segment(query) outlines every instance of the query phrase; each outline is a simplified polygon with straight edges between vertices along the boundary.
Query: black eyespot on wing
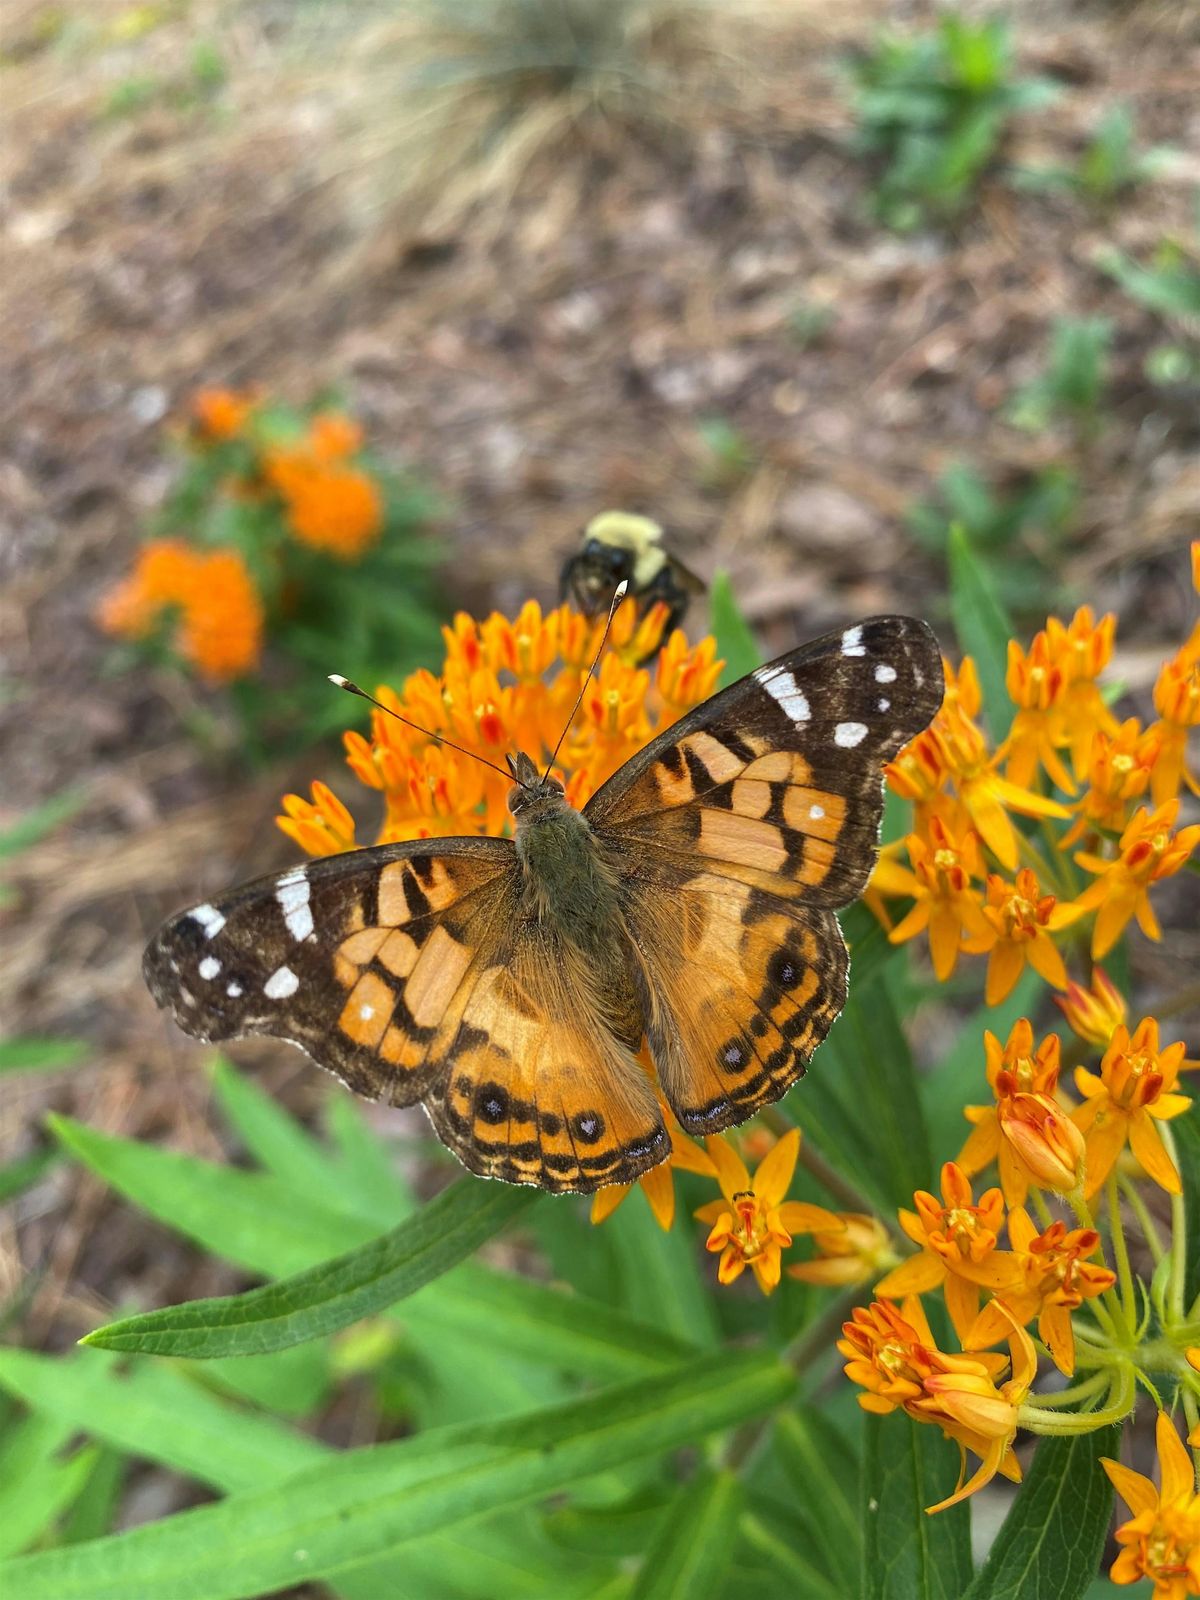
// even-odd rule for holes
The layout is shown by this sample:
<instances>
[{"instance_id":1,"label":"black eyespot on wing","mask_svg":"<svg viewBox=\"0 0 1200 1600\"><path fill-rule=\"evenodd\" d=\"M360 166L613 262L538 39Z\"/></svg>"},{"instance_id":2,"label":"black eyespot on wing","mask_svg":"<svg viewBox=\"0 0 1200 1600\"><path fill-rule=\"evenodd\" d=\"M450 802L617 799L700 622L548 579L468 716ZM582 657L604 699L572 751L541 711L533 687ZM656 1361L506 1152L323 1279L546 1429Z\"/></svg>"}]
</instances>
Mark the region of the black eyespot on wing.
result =
<instances>
[{"instance_id":1,"label":"black eyespot on wing","mask_svg":"<svg viewBox=\"0 0 1200 1600\"><path fill-rule=\"evenodd\" d=\"M487 1082L479 1085L475 1095L475 1111L478 1118L488 1124L496 1125L509 1119L509 1096L507 1090L495 1082Z\"/></svg>"},{"instance_id":2,"label":"black eyespot on wing","mask_svg":"<svg viewBox=\"0 0 1200 1600\"><path fill-rule=\"evenodd\" d=\"M596 1144L605 1132L605 1120L597 1111L589 1110L575 1115L571 1120L571 1132L576 1140L585 1144Z\"/></svg>"}]
</instances>

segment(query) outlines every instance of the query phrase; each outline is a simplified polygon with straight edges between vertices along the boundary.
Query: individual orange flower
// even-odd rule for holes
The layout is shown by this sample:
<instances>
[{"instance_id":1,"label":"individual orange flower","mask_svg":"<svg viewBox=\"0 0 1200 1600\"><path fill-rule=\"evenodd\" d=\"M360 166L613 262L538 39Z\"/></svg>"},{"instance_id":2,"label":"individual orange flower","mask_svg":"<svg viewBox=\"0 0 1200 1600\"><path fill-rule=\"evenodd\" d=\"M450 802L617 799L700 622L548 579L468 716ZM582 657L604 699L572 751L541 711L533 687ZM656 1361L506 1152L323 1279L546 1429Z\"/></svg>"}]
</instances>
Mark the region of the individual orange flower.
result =
<instances>
[{"instance_id":1,"label":"individual orange flower","mask_svg":"<svg viewBox=\"0 0 1200 1600\"><path fill-rule=\"evenodd\" d=\"M899 1309L886 1300L873 1302L870 1308L855 1308L837 1348L848 1358L845 1373L866 1391L858 1396L861 1408L880 1415L902 1407L916 1421L936 1424L949 1437L982 1458L979 1469L948 1498L926 1510L931 1514L959 1501L985 1485L998 1472L1017 1482L1022 1475L1012 1446L1019 1423L1019 1411L1036 1371L1036 1354L1025 1330L1013 1325L1010 1334L1012 1377L1000 1387L995 1381L1009 1361L988 1351L956 1356L938 1350L919 1300L910 1296Z\"/></svg>"},{"instance_id":2,"label":"individual orange flower","mask_svg":"<svg viewBox=\"0 0 1200 1600\"><path fill-rule=\"evenodd\" d=\"M1016 640L1009 640L1006 688L1017 710L1004 748L1007 758L1007 777L1026 789L1033 783L1040 765L1060 790L1073 794L1076 786L1057 752L1071 743L1063 714L1068 685L1065 666L1051 658L1047 633L1036 634L1027 655Z\"/></svg>"},{"instance_id":3,"label":"individual orange flower","mask_svg":"<svg viewBox=\"0 0 1200 1600\"><path fill-rule=\"evenodd\" d=\"M1098 730L1093 736L1087 774L1088 790L1076 804L1077 818L1060 843L1064 848L1076 842L1089 831L1098 829L1118 832L1124 828L1130 802L1141 797L1150 785L1160 759L1162 740L1155 729L1141 730L1137 718L1129 718L1113 734Z\"/></svg>"},{"instance_id":4,"label":"individual orange flower","mask_svg":"<svg viewBox=\"0 0 1200 1600\"><path fill-rule=\"evenodd\" d=\"M1101 960L1111 949L1133 917L1150 939L1160 939L1161 931L1149 899L1149 887L1180 870L1200 840L1200 823L1172 832L1178 814L1179 800L1172 800L1152 811L1140 807L1121 835L1117 857L1109 861L1086 852L1077 853L1075 861L1098 877L1074 903L1078 911L1097 911L1092 943L1092 959Z\"/></svg>"},{"instance_id":5,"label":"individual orange flower","mask_svg":"<svg viewBox=\"0 0 1200 1600\"><path fill-rule=\"evenodd\" d=\"M990 754L980 727L957 707L944 707L932 724L944 765L959 797L980 837L1009 871L1016 870L1018 843L1008 811L1032 817L1065 818L1070 814L1062 805L999 776L998 756Z\"/></svg>"},{"instance_id":6,"label":"individual orange flower","mask_svg":"<svg viewBox=\"0 0 1200 1600\"><path fill-rule=\"evenodd\" d=\"M647 663L659 650L670 614L670 608L664 601L656 601L644 610L633 599L627 598L615 612L609 638L609 646L628 666L637 667ZM681 646L686 650L686 641L680 633Z\"/></svg>"},{"instance_id":7,"label":"individual orange flower","mask_svg":"<svg viewBox=\"0 0 1200 1600\"><path fill-rule=\"evenodd\" d=\"M1174 1195L1181 1192L1180 1176L1164 1145L1155 1123L1175 1117L1190 1108L1190 1097L1174 1092L1186 1049L1182 1041L1160 1050L1158 1022L1145 1017L1131 1034L1123 1024L1116 1028L1101 1063L1098 1076L1081 1067L1075 1069L1075 1083L1085 1102L1074 1112L1074 1121L1085 1137L1087 1150L1087 1195L1091 1195L1104 1183L1126 1142L1153 1182Z\"/></svg>"},{"instance_id":8,"label":"individual orange flower","mask_svg":"<svg viewBox=\"0 0 1200 1600\"><path fill-rule=\"evenodd\" d=\"M836 1231L839 1225L836 1215L816 1205L784 1199L792 1180L800 1146L800 1131L794 1128L781 1137L758 1166L753 1179L731 1143L719 1134L706 1141L724 1197L697 1210L696 1217L712 1225L705 1248L720 1255L717 1279L724 1285L736 1280L749 1265L764 1295L772 1293L781 1279L781 1252L792 1244L795 1232Z\"/></svg>"},{"instance_id":9,"label":"individual orange flower","mask_svg":"<svg viewBox=\"0 0 1200 1600\"><path fill-rule=\"evenodd\" d=\"M355 848L355 825L349 811L324 783L314 780L311 786L313 798L310 802L295 794L284 795L282 802L285 815L275 818L278 827L311 856L330 855Z\"/></svg>"},{"instance_id":10,"label":"individual orange flower","mask_svg":"<svg viewBox=\"0 0 1200 1600\"><path fill-rule=\"evenodd\" d=\"M665 708L662 726L667 726L713 694L725 662L716 657L716 641L710 636L691 648L681 630L675 628L659 656L657 666L657 687Z\"/></svg>"},{"instance_id":11,"label":"individual orange flower","mask_svg":"<svg viewBox=\"0 0 1200 1600\"><path fill-rule=\"evenodd\" d=\"M660 1107L671 1138L671 1150L668 1159L643 1174L636 1180L645 1195L655 1219L665 1232L671 1229L675 1213L674 1171L686 1171L717 1180L717 1169L711 1157L681 1130L670 1109L660 1098ZM597 1190L592 1199L590 1218L593 1225L599 1225L617 1210L634 1185L627 1183L615 1183ZM654 1071L644 1045L638 1059L651 1077Z\"/></svg>"},{"instance_id":12,"label":"individual orange flower","mask_svg":"<svg viewBox=\"0 0 1200 1600\"><path fill-rule=\"evenodd\" d=\"M897 1257L887 1230L877 1218L869 1214L840 1212L834 1214L842 1226L832 1230L813 1230L812 1238L817 1254L809 1260L786 1267L788 1275L808 1284L830 1287L847 1287L874 1280L897 1263Z\"/></svg>"},{"instance_id":13,"label":"individual orange flower","mask_svg":"<svg viewBox=\"0 0 1200 1600\"><path fill-rule=\"evenodd\" d=\"M956 1160L969 1176L997 1160L1002 1189L1009 1206L1024 1202L1030 1182L1053 1188L1073 1188L1072 1180L1083 1146L1076 1130L1059 1126L1067 1120L1054 1103L1060 1069L1060 1040L1050 1033L1034 1053L1032 1026L1025 1017L1015 1022L1005 1046L989 1030L984 1033L986 1075L996 1100L994 1106L967 1105L963 1113L975 1127ZM1047 1109L1055 1115L1056 1120L1047 1119Z\"/></svg>"},{"instance_id":14,"label":"individual orange flower","mask_svg":"<svg viewBox=\"0 0 1200 1600\"><path fill-rule=\"evenodd\" d=\"M314 473L298 480L293 478L284 493L288 503L288 519L291 530L297 539L314 549L327 552L347 561L357 560L377 538L383 527L383 504L378 485L366 474L351 467Z\"/></svg>"},{"instance_id":15,"label":"individual orange flower","mask_svg":"<svg viewBox=\"0 0 1200 1600\"><path fill-rule=\"evenodd\" d=\"M1062 707L1064 728L1068 736L1075 775L1082 778L1089 760L1092 738L1097 731L1114 733L1118 724L1104 702L1096 681L1111 658L1115 636L1116 618L1111 612L1096 622L1090 606L1079 608L1068 625L1053 617L1047 619L1046 632L1049 657L1061 665L1067 684Z\"/></svg>"},{"instance_id":16,"label":"individual orange flower","mask_svg":"<svg viewBox=\"0 0 1200 1600\"><path fill-rule=\"evenodd\" d=\"M309 425L308 443L310 451L318 460L335 461L357 453L362 448L363 436L361 425L342 413L326 412L313 416Z\"/></svg>"},{"instance_id":17,"label":"individual orange flower","mask_svg":"<svg viewBox=\"0 0 1200 1600\"><path fill-rule=\"evenodd\" d=\"M227 388L215 387L202 389L195 394L191 403L192 425L195 436L202 442L219 443L228 441L243 432L248 419L259 403L259 396L253 391L240 392Z\"/></svg>"},{"instance_id":18,"label":"individual orange flower","mask_svg":"<svg viewBox=\"0 0 1200 1600\"><path fill-rule=\"evenodd\" d=\"M885 768L888 789L914 806L914 833L923 837L929 833L935 815L953 827L959 820L958 813L962 813L962 823L967 821L960 805L945 792L950 776L936 731L931 726L908 742Z\"/></svg>"},{"instance_id":19,"label":"individual orange flower","mask_svg":"<svg viewBox=\"0 0 1200 1600\"><path fill-rule=\"evenodd\" d=\"M214 683L224 683L245 675L257 665L261 655L264 615L261 599L243 559L236 551L227 548L199 556L194 589L184 603L178 643L182 653L203 677Z\"/></svg>"},{"instance_id":20,"label":"individual orange flower","mask_svg":"<svg viewBox=\"0 0 1200 1600\"><path fill-rule=\"evenodd\" d=\"M1160 805L1178 795L1183 783L1195 794L1200 795L1200 780L1189 768L1187 762L1187 743L1190 732L1200 726L1200 658L1190 653L1186 647L1161 668L1154 690L1154 703L1160 719L1151 730L1159 736L1161 750L1151 776L1151 793L1154 804Z\"/></svg>"},{"instance_id":21,"label":"individual orange flower","mask_svg":"<svg viewBox=\"0 0 1200 1600\"><path fill-rule=\"evenodd\" d=\"M957 670L947 658L943 656L944 689L943 708L957 708L968 717L977 718L982 708L982 689L975 662L970 655L963 655Z\"/></svg>"},{"instance_id":22,"label":"individual orange flower","mask_svg":"<svg viewBox=\"0 0 1200 1600\"><path fill-rule=\"evenodd\" d=\"M1013 1270L1006 1252L996 1249L1005 1221L1004 1199L999 1188L988 1189L974 1205L970 1181L955 1163L947 1162L941 1172L942 1201L924 1190L914 1193L915 1212L901 1209L898 1216L905 1233L921 1248L921 1253L900 1264L876 1285L876 1293L889 1298L926 1291L942 1285L948 1312L961 1340L978 1316L981 1286L997 1291L1013 1280Z\"/></svg>"},{"instance_id":23,"label":"individual orange flower","mask_svg":"<svg viewBox=\"0 0 1200 1600\"><path fill-rule=\"evenodd\" d=\"M1066 997L1054 996L1055 1001L1063 1011L1076 1034L1087 1041L1103 1048L1107 1047L1118 1025L1125 1023L1126 1007L1123 997L1101 968L1097 967L1093 970L1091 987L1087 989L1072 979L1068 984Z\"/></svg>"},{"instance_id":24,"label":"individual orange flower","mask_svg":"<svg viewBox=\"0 0 1200 1600\"><path fill-rule=\"evenodd\" d=\"M1024 1208L1013 1208L1007 1221L1011 1249L1006 1259L1015 1270L1016 1286L1005 1286L1000 1292L1003 1308L994 1300L987 1305L963 1338L964 1347L987 1347L1007 1337L1012 1318L1024 1326L1037 1316L1039 1333L1060 1370L1069 1376L1075 1369L1075 1343L1071 1317L1084 1301L1106 1292L1115 1282L1115 1273L1088 1260L1100 1246L1100 1235L1095 1229L1068 1229L1063 1221L1055 1221L1041 1234Z\"/></svg>"},{"instance_id":25,"label":"individual orange flower","mask_svg":"<svg viewBox=\"0 0 1200 1600\"><path fill-rule=\"evenodd\" d=\"M1194 1464L1169 1415L1160 1411L1156 1424L1156 1442L1160 1465L1161 1486L1157 1489L1149 1478L1107 1457L1100 1461L1117 1492L1134 1515L1116 1531L1115 1538L1122 1548L1109 1573L1115 1584L1130 1584L1146 1578L1154 1583L1154 1600L1180 1600L1200 1595L1200 1498L1196 1494Z\"/></svg>"},{"instance_id":26,"label":"individual orange flower","mask_svg":"<svg viewBox=\"0 0 1200 1600\"><path fill-rule=\"evenodd\" d=\"M975 952L990 951L984 1000L989 1007L1000 1004L1014 988L1027 962L1053 988L1066 989L1068 978L1062 957L1049 935L1080 915L1073 906L1058 907L1053 895L1042 895L1035 872L1023 867L1012 885L996 874L988 874L986 902L982 909L987 931L967 943L966 948Z\"/></svg>"},{"instance_id":27,"label":"individual orange flower","mask_svg":"<svg viewBox=\"0 0 1200 1600\"><path fill-rule=\"evenodd\" d=\"M886 895L912 897L914 906L888 936L891 943L901 943L927 930L935 975L943 982L952 975L965 934L986 938L990 930L980 907L980 895L972 881L981 871L976 833L968 826L957 832L937 815L929 819L929 840L911 833L905 843L914 870L909 871L889 856L880 857L872 877L871 889Z\"/></svg>"}]
</instances>

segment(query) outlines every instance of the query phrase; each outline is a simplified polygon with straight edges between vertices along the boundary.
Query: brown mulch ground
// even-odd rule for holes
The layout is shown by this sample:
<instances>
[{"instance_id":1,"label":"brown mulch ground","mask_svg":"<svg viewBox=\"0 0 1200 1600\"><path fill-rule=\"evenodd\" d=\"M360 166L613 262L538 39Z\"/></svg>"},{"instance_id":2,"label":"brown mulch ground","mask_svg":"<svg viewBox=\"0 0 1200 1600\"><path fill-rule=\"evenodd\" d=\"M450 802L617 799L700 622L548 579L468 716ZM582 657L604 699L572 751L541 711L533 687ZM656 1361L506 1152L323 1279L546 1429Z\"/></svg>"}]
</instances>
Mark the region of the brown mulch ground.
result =
<instances>
[{"instance_id":1,"label":"brown mulch ground","mask_svg":"<svg viewBox=\"0 0 1200 1600\"><path fill-rule=\"evenodd\" d=\"M95 1054L69 1078L14 1080L0 1114L0 1160L28 1149L48 1105L98 1126L215 1156L222 1148L199 1058L155 1013L137 974L143 937L163 911L286 857L270 822L278 792L316 766L248 781L201 764L180 723L193 691L157 674L113 679L90 613L134 549L139 521L164 493L163 423L199 384L254 383L299 401L330 380L342 385L379 446L417 469L448 496L445 591L467 610L553 596L558 565L587 517L608 504L652 511L701 573L728 568L746 610L778 648L845 617L895 606L928 610L940 577L903 529L902 514L951 461L968 458L1003 486L1054 460L1073 460L1084 481L1084 508L1062 574L1069 587L1122 615L1124 676L1145 687L1161 641L1181 635L1187 603L1178 556L1200 505L1196 396L1167 399L1142 378L1142 360L1162 331L1095 268L1097 247L1110 242L1140 257L1191 224L1200 162L1200 32L1187 5L1078 3L1016 8L1023 65L1063 81L1061 99L1025 122L1011 161L1069 163L1111 100L1133 106L1143 140L1176 147L1169 167L1104 218L1072 199L1019 194L997 179L957 230L899 238L872 224L836 65L883 18L925 14L877 2L839 9L836 31L817 5L789 12L733 111L695 126L582 133L531 162L503 203L494 198L435 230L361 221L338 182L338 126L287 49L271 7L195 5L135 46L103 35L78 54L38 33L45 5L15 5L2 81L9 85L0 410L0 639L5 675L1 825L69 785L84 785L83 807L71 823L6 865L0 1007L9 1031L84 1036ZM35 1277L26 1337L61 1345L121 1305L156 1304L228 1288L229 1275L74 1171L57 1171L0 1223L0 1304ZM1082 453L1068 438L1021 434L999 418L1012 390L1039 369L1053 317L1111 316L1117 329L1111 406L1101 436ZM105 112L114 85L136 69L175 70L197 36L218 25L230 76L217 112L152 105L126 117ZM296 1056L265 1050L248 1055L292 1108L307 1114L325 1092ZM747 442L749 466L732 481L715 481L698 422L725 419ZM808 347L787 332L801 302L833 309L829 331ZM94 4L90 26L123 10Z\"/></svg>"}]
</instances>

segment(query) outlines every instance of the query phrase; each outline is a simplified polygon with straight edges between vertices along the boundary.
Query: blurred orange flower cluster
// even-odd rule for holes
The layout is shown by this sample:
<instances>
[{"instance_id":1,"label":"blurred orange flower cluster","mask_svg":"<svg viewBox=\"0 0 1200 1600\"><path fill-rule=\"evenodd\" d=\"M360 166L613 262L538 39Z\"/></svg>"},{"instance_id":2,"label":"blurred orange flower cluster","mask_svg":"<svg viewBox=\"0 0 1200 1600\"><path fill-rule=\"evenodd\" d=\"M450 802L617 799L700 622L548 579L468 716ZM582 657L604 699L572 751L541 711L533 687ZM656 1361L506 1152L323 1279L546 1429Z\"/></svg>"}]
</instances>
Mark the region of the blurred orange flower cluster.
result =
<instances>
[{"instance_id":1,"label":"blurred orange flower cluster","mask_svg":"<svg viewBox=\"0 0 1200 1600\"><path fill-rule=\"evenodd\" d=\"M344 413L326 409L307 417L270 404L258 389L205 388L193 396L187 425L179 436L187 461L181 485L159 523L187 529L187 537L153 538L142 547L131 573L102 599L96 618L104 631L130 641L146 641L157 634L164 612L178 613L178 627L169 637L177 653L209 682L224 683L246 676L259 665L268 617L273 628L286 627L293 618L300 587L321 588L297 566L301 545L344 564L356 564L380 539L387 521L385 494L379 477L364 464L362 428Z\"/></svg>"},{"instance_id":2,"label":"blurred orange flower cluster","mask_svg":"<svg viewBox=\"0 0 1200 1600\"><path fill-rule=\"evenodd\" d=\"M438 734L496 764L517 749L544 763L562 733L603 634L604 619L591 620L566 605L546 613L532 600L511 620L496 612L480 623L461 612L443 632L446 654L440 674L422 670L409 677L399 694L385 685L377 691L380 704L429 732L421 733L376 708L369 738L351 730L344 736L348 765L362 784L383 794L385 814L377 842L478 833L500 834L506 826L510 779L435 741ZM662 642L669 608L659 602L641 615L633 604L618 609L603 656L565 736L558 758L570 801L578 807L641 746L713 692L722 666L710 637L691 647L678 629ZM349 814L324 786L314 785L312 801L289 794L278 825L310 854L332 854L353 837ZM635 664L659 649L653 672Z\"/></svg>"},{"instance_id":3,"label":"blurred orange flower cluster","mask_svg":"<svg viewBox=\"0 0 1200 1600\"><path fill-rule=\"evenodd\" d=\"M954 671L948 665L946 702L930 727L902 750L887 773L893 790L914 804L914 828L903 842L883 850L867 896L895 943L927 933L935 976L944 981L954 973L961 953L988 955L985 1002L998 1005L1012 990L1027 965L1060 992L1070 983L1061 946L1078 920L1093 914L1092 959L1103 959L1132 919L1152 939L1160 936L1149 894L1154 885L1179 871L1200 841L1200 826L1178 827L1180 789L1200 790L1187 762L1186 737L1200 722L1200 628L1162 668L1153 695L1159 719L1146 729L1133 717L1118 725L1098 682L1112 655L1117 621L1111 614L1097 620L1086 605L1066 624L1052 616L1027 651L1010 640L1006 684L1015 710L1007 736L993 750L978 720L983 705L978 676L970 656ZM885 901L902 898L912 903L893 926ZM1019 829L1013 818L1035 819L1039 833Z\"/></svg>"},{"instance_id":4,"label":"blurred orange flower cluster","mask_svg":"<svg viewBox=\"0 0 1200 1600\"><path fill-rule=\"evenodd\" d=\"M264 614L260 596L241 557L230 548L202 552L178 540L152 540L141 548L132 573L109 592L100 605L99 620L106 632L133 641L145 639L156 629L165 612L176 616L175 644L181 655L208 681L221 684L244 675L256 666L261 654Z\"/></svg>"}]
</instances>

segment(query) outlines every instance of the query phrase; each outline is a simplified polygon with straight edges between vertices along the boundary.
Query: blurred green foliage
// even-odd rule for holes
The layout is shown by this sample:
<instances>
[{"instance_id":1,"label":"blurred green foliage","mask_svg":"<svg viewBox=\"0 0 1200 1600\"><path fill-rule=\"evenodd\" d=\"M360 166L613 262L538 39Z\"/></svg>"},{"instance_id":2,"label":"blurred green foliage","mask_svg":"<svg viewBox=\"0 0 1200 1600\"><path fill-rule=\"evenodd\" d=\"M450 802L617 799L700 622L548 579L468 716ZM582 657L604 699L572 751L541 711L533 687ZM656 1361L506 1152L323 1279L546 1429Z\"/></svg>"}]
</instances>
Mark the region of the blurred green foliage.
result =
<instances>
[{"instance_id":1,"label":"blurred green foliage","mask_svg":"<svg viewBox=\"0 0 1200 1600\"><path fill-rule=\"evenodd\" d=\"M1014 395L1006 414L1014 426L1038 433L1065 421L1082 441L1092 437L1099 427L1106 390L1113 324L1106 318L1057 318L1052 328L1048 360L1042 372Z\"/></svg>"},{"instance_id":2,"label":"blurred green foliage","mask_svg":"<svg viewBox=\"0 0 1200 1600\"><path fill-rule=\"evenodd\" d=\"M1019 75L1014 61L1011 34L1003 20L991 19L977 24L953 12L945 12L934 30L909 38L885 37L852 69L858 148L882 166L873 195L876 213L889 226L902 232L953 218L967 202L985 171L999 156L1011 118L1020 111L1045 103L1056 91L1047 81Z\"/></svg>"}]
</instances>

